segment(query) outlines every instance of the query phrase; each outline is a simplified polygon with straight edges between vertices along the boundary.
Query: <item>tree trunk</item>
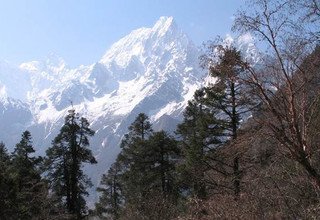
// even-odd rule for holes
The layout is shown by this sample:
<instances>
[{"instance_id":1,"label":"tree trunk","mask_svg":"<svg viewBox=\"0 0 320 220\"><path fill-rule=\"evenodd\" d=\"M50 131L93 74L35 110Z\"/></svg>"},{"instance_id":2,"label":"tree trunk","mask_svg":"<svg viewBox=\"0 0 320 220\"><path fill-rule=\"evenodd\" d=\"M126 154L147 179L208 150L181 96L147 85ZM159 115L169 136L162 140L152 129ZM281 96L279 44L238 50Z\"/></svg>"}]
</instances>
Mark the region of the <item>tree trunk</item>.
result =
<instances>
[{"instance_id":1,"label":"tree trunk","mask_svg":"<svg viewBox=\"0 0 320 220\"><path fill-rule=\"evenodd\" d=\"M232 81L230 91L231 89L232 113L231 117L232 135L232 140L234 140L237 138L238 120L237 112L236 107L236 100L235 87L235 83L233 82ZM239 162L239 158L240 157L236 156L233 161L233 170L234 178L233 182L235 199L237 200L239 196L240 190L240 177Z\"/></svg>"},{"instance_id":2,"label":"tree trunk","mask_svg":"<svg viewBox=\"0 0 320 220\"><path fill-rule=\"evenodd\" d=\"M239 162L239 158L240 157L236 156L233 161L234 180L233 184L234 186L234 191L235 199L236 201L239 197L240 189L240 179Z\"/></svg>"}]
</instances>

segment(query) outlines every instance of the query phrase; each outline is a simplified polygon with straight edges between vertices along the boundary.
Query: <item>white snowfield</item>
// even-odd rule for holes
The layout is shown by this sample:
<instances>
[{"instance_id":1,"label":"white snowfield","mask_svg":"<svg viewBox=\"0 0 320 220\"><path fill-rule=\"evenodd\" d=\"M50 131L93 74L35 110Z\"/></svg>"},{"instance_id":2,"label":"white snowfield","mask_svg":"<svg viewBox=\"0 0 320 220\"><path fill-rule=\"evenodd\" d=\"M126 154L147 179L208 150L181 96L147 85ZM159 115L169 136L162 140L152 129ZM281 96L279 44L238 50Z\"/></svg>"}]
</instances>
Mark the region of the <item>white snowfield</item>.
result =
<instances>
[{"instance_id":1,"label":"white snowfield","mask_svg":"<svg viewBox=\"0 0 320 220\"><path fill-rule=\"evenodd\" d=\"M63 59L53 54L49 55L46 60L23 63L19 67L13 66L6 62L0 62L0 125L1 129L0 138L10 150L20 138L21 133L27 129L31 131L35 147L39 154L44 154L46 150L64 122L64 118L71 107L71 102L78 113L88 119L96 133L91 142L91 147L98 160L98 164L86 168L95 185L99 183L99 178L114 161L120 150L119 145L122 136L127 132L127 128L141 111L146 113L154 124L156 129L165 129L169 131L173 131L177 123L181 120L183 111L196 90L205 83L206 72L199 67L199 50L188 37L175 23L172 17L161 17L152 28L141 28L132 32L111 46L99 61L89 66L80 66L75 69L70 69ZM245 36L239 40L243 50L250 50L252 38L249 36Z\"/></svg>"}]
</instances>

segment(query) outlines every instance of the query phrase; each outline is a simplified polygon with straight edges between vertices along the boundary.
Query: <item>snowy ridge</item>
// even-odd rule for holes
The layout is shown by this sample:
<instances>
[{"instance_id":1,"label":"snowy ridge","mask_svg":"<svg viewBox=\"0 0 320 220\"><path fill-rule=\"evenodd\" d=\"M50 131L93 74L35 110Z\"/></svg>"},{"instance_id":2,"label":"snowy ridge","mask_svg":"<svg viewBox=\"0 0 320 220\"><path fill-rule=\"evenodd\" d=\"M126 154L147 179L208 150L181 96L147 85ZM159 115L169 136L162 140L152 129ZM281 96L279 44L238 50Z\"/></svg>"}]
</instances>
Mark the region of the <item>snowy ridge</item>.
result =
<instances>
[{"instance_id":1,"label":"snowy ridge","mask_svg":"<svg viewBox=\"0 0 320 220\"><path fill-rule=\"evenodd\" d=\"M152 28L143 28L133 31L113 45L98 62L88 66L83 66L73 69L69 68L62 58L52 54L43 60L27 62L15 67L7 63L0 63L0 109L3 113L0 117L0 122L10 123L16 126L9 132L17 134L9 141L6 134L0 135L0 139L7 143L9 149L17 142L22 131L26 129L30 130L34 138L34 144L39 154L43 154L53 138L57 134L72 103L77 112L88 118L97 135L91 140L91 145L99 163L96 167L90 168L90 174L96 185L100 176L114 160L120 150L118 146L122 136L138 113L145 112L159 128L172 129L180 119L188 100L192 97L195 90L201 86L201 78L204 74L198 65L198 50L188 37L178 28L172 17L161 17ZM15 118L8 112L14 112L25 118L6 122L6 118ZM22 82L18 87L14 83ZM169 125L166 121L175 122ZM164 128L168 125L172 128Z\"/></svg>"},{"instance_id":2,"label":"snowy ridge","mask_svg":"<svg viewBox=\"0 0 320 220\"><path fill-rule=\"evenodd\" d=\"M17 142L22 131L26 129L30 130L34 139L34 145L39 154L43 154L59 130L72 103L77 112L88 119L96 133L91 142L92 149L98 160L98 166L88 168L93 181L97 184L101 175L112 164L120 150L119 145L122 136L127 132L127 128L141 111L146 113L154 124L155 129L164 129L172 131L177 123L181 120L183 111L196 90L203 85L205 73L199 66L199 52L197 48L183 31L179 29L172 17L161 17L152 28L141 28L130 33L111 46L97 63L87 66L81 66L71 70L61 57L51 54L43 60L23 63L19 67L15 67L6 62L0 62L0 125L13 125L7 133L0 134L0 138L10 148ZM242 43L243 47L249 50L246 42ZM247 36L242 42L249 41ZM15 83L19 81L19 87Z\"/></svg>"}]
</instances>

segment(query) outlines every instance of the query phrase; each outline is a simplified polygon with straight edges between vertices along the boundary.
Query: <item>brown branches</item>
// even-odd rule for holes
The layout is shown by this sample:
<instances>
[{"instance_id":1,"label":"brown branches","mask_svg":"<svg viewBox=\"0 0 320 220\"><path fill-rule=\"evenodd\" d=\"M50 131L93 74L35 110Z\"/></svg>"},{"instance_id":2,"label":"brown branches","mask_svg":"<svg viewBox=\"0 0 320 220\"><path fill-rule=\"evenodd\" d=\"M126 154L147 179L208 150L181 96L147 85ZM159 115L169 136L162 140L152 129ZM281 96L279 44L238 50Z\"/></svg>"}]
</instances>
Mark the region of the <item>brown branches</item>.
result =
<instances>
[{"instance_id":1,"label":"brown branches","mask_svg":"<svg viewBox=\"0 0 320 220\"><path fill-rule=\"evenodd\" d=\"M259 64L259 68L246 63L242 64L248 73L248 77L244 82L252 88L252 94L261 102L263 110L259 113L265 116L259 117L260 122L268 126L274 137L284 146L288 149L293 159L299 162L320 187L320 180L319 171L313 167L311 157L309 129L310 116L312 115L314 103L320 93L319 86L311 87L310 83L315 78L315 74L319 71L319 63L315 63L313 59L306 57L312 47L308 43L307 35L297 38L294 32L301 23L292 26L296 21L295 14L290 14L294 8L293 12L297 11L296 5L289 1L275 1L257 0L254 14L249 14L246 12L239 13L235 23L234 29L243 32L248 31L259 38L267 45L269 49ZM307 5L314 9L313 16L317 16L318 4L317 0L313 0ZM313 52L319 55L319 51ZM312 92L306 89L311 88Z\"/></svg>"}]
</instances>

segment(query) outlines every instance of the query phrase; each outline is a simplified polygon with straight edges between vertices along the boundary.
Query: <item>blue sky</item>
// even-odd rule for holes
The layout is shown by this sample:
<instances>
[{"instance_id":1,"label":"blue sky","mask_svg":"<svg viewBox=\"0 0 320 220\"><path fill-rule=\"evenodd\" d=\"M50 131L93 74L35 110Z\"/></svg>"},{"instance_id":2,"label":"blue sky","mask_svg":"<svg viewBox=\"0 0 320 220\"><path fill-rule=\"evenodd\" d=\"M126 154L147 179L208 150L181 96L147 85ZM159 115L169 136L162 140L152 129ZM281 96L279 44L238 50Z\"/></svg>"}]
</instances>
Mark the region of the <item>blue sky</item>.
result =
<instances>
[{"instance_id":1,"label":"blue sky","mask_svg":"<svg viewBox=\"0 0 320 220\"><path fill-rule=\"evenodd\" d=\"M178 26L186 32L198 46L203 42L213 38L217 35L225 35L230 32L232 17L239 7L243 4L243 0L0 0L0 60L6 60L12 63L17 64L27 61L44 59L50 53L58 54L72 67L82 64L90 64L98 61L109 47L115 42L133 30L140 27L150 27L157 21L160 16L173 16Z\"/></svg>"}]
</instances>

